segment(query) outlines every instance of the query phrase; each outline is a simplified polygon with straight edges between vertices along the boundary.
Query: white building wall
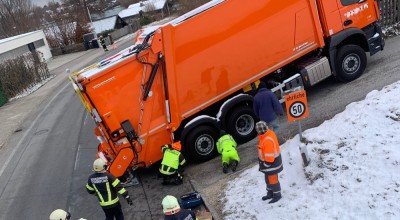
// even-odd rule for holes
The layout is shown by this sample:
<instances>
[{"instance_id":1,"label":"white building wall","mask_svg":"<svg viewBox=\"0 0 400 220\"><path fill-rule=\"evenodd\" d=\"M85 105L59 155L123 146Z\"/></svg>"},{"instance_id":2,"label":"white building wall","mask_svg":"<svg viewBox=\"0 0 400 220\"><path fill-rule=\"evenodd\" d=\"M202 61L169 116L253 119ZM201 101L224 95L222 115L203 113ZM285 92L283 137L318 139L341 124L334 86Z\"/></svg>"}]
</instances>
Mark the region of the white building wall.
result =
<instances>
[{"instance_id":1,"label":"white building wall","mask_svg":"<svg viewBox=\"0 0 400 220\"><path fill-rule=\"evenodd\" d=\"M50 48L46 39L43 31L39 29L39 31L32 32L0 40L0 54L2 54L12 50L29 44L39 40L43 39L45 45L37 48L35 49L40 52L43 53L43 57L46 61L52 58L52 55L50 51Z\"/></svg>"}]
</instances>

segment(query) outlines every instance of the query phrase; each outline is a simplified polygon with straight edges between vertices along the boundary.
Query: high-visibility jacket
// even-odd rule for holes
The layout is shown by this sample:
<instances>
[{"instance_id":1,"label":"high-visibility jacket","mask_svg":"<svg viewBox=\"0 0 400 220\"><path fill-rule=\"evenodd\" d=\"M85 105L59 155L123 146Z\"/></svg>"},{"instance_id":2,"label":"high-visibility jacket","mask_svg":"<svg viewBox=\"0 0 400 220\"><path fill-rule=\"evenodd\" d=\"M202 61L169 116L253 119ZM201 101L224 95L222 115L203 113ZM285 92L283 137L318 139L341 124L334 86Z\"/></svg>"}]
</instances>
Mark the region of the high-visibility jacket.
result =
<instances>
[{"instance_id":1,"label":"high-visibility jacket","mask_svg":"<svg viewBox=\"0 0 400 220\"><path fill-rule=\"evenodd\" d=\"M113 176L112 174L104 172L96 172L89 177L86 186L87 191L91 194L97 193L96 194L99 200L100 205L104 208L111 208L117 205L119 201L118 194L120 194L125 197L129 195L125 188L121 185L120 180Z\"/></svg>"},{"instance_id":2,"label":"high-visibility jacket","mask_svg":"<svg viewBox=\"0 0 400 220\"><path fill-rule=\"evenodd\" d=\"M175 173L178 169L178 168L186 163L186 161L181 152L177 151L177 150L166 147L162 149L164 154L163 159L161 164L162 164L159 170L162 174L169 175L171 175Z\"/></svg>"},{"instance_id":3,"label":"high-visibility jacket","mask_svg":"<svg viewBox=\"0 0 400 220\"><path fill-rule=\"evenodd\" d=\"M217 147L218 153L222 154L223 151L227 152L231 150L235 150L237 145L237 144L231 135L227 134L219 138L219 139L216 145Z\"/></svg>"},{"instance_id":4,"label":"high-visibility jacket","mask_svg":"<svg viewBox=\"0 0 400 220\"><path fill-rule=\"evenodd\" d=\"M260 171L269 175L277 174L283 170L282 160L281 156L279 143L275 134L272 130L269 129L265 134L259 136L258 154L260 169L259 168Z\"/></svg>"}]
</instances>

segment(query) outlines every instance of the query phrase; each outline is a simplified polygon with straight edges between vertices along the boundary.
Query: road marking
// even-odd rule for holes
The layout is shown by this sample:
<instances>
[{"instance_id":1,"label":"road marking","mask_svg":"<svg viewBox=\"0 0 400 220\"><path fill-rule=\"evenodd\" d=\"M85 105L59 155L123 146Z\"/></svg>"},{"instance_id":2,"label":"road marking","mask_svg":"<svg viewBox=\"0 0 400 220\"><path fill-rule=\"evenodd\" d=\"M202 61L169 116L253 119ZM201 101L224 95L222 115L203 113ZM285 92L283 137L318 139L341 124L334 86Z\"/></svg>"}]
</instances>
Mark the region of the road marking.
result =
<instances>
[{"instance_id":1,"label":"road marking","mask_svg":"<svg viewBox=\"0 0 400 220\"><path fill-rule=\"evenodd\" d=\"M38 120L43 114L46 109L50 106L57 96L61 94L66 87L70 86L70 84L69 82L50 100L44 108L34 120L24 134L17 144L14 148L10 155L7 159L0 171L0 178L4 172L6 167L8 167L8 166L10 162L13 158L16 152L21 146L22 143L28 134L32 129L35 124L36 124Z\"/></svg>"},{"instance_id":2,"label":"road marking","mask_svg":"<svg viewBox=\"0 0 400 220\"><path fill-rule=\"evenodd\" d=\"M85 127L87 119L89 114L88 114L87 110L86 112L84 122L83 126L84 125Z\"/></svg>"},{"instance_id":3,"label":"road marking","mask_svg":"<svg viewBox=\"0 0 400 220\"><path fill-rule=\"evenodd\" d=\"M80 144L78 144L77 154L76 155L74 167L74 170L76 170L78 162L80 148Z\"/></svg>"}]
</instances>

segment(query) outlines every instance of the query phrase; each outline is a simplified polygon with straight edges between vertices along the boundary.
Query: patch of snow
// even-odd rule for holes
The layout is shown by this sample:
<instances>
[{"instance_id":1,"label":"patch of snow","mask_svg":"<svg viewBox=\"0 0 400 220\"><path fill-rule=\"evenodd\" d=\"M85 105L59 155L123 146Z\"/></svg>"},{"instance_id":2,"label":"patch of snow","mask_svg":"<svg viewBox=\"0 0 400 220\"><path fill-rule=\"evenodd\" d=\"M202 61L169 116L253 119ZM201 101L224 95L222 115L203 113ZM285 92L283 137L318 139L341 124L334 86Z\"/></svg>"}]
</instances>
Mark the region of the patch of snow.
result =
<instances>
[{"instance_id":1,"label":"patch of snow","mask_svg":"<svg viewBox=\"0 0 400 220\"><path fill-rule=\"evenodd\" d=\"M400 35L400 23L399 23L386 27L382 28L382 31L385 37L397 36Z\"/></svg>"},{"instance_id":2,"label":"patch of snow","mask_svg":"<svg viewBox=\"0 0 400 220\"><path fill-rule=\"evenodd\" d=\"M225 105L229 104L231 102L235 99L242 96L251 96L247 94L239 94L229 99L222 104L219 110L219 111L216 116L218 122L219 120L220 122L220 118L222 114L222 110L224 109Z\"/></svg>"},{"instance_id":3,"label":"patch of snow","mask_svg":"<svg viewBox=\"0 0 400 220\"><path fill-rule=\"evenodd\" d=\"M116 22L117 16L112 16L114 17L104 18L106 19L97 20L92 22L93 27L96 33L101 33L101 32L114 29Z\"/></svg>"},{"instance_id":4,"label":"patch of snow","mask_svg":"<svg viewBox=\"0 0 400 220\"><path fill-rule=\"evenodd\" d=\"M300 143L298 135L281 146L284 170L279 174L283 198L275 204L268 204L268 201L262 201L261 197L266 194L266 187L263 174L258 171L258 164L247 170L234 180L228 183L225 193L226 201L223 211L226 219L280 219L400 219L400 132L400 104L398 96L400 92L400 81L377 91L372 91L366 96L365 100L348 105L345 110L330 120L326 121L318 127L306 130L303 135L306 139L306 144ZM311 160L309 166L303 167L299 149L301 145L306 146Z\"/></svg>"},{"instance_id":5,"label":"patch of snow","mask_svg":"<svg viewBox=\"0 0 400 220\"><path fill-rule=\"evenodd\" d=\"M133 16L138 15L140 11L146 12L146 7L148 4L152 4L150 8L154 9L155 10L159 10L163 8L166 3L166 0L150 0L148 1L144 1L137 3L129 5L127 9L121 11L118 15L122 18L130 17ZM154 8L152 7L154 4Z\"/></svg>"},{"instance_id":6,"label":"patch of snow","mask_svg":"<svg viewBox=\"0 0 400 220\"><path fill-rule=\"evenodd\" d=\"M216 119L210 116L206 115L201 115L199 116L198 116L190 121L190 122L185 125L185 128L191 124L195 122L205 118L209 118L213 120L217 120Z\"/></svg>"}]
</instances>

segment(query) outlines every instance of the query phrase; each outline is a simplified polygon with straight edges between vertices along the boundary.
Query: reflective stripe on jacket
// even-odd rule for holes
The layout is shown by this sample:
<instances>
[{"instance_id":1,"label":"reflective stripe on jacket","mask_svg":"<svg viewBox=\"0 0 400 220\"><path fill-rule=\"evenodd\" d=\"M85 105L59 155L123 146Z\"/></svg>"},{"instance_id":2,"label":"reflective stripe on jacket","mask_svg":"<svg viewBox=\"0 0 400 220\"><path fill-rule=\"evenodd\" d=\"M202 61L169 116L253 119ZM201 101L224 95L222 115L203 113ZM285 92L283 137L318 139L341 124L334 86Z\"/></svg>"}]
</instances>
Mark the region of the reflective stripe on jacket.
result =
<instances>
[{"instance_id":1,"label":"reflective stripe on jacket","mask_svg":"<svg viewBox=\"0 0 400 220\"><path fill-rule=\"evenodd\" d=\"M231 135L227 134L219 138L219 139L216 145L217 147L218 153L220 153L220 154L225 151L226 152L231 150L235 150L237 144Z\"/></svg>"},{"instance_id":2,"label":"reflective stripe on jacket","mask_svg":"<svg viewBox=\"0 0 400 220\"><path fill-rule=\"evenodd\" d=\"M170 175L174 173L175 173L179 166L180 166L184 165L186 161L182 154L178 151L174 149L169 148L164 150L164 155L161 165L162 163L162 165L159 171L163 174Z\"/></svg>"},{"instance_id":3,"label":"reflective stripe on jacket","mask_svg":"<svg viewBox=\"0 0 400 220\"><path fill-rule=\"evenodd\" d=\"M86 185L86 190L91 194L97 193L96 194L99 200L100 205L104 208L111 208L115 206L119 201L118 194L122 194L125 198L128 194L126 190L121 184L119 179L115 178L112 174L104 172L99 173L95 173L90 176Z\"/></svg>"},{"instance_id":4,"label":"reflective stripe on jacket","mask_svg":"<svg viewBox=\"0 0 400 220\"><path fill-rule=\"evenodd\" d=\"M275 134L272 130L268 130L265 134L259 136L258 154L260 169L260 171L268 174L269 175L275 174L281 172L283 169L282 160L280 152L280 148L279 143Z\"/></svg>"}]
</instances>

